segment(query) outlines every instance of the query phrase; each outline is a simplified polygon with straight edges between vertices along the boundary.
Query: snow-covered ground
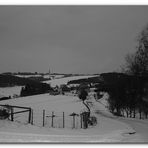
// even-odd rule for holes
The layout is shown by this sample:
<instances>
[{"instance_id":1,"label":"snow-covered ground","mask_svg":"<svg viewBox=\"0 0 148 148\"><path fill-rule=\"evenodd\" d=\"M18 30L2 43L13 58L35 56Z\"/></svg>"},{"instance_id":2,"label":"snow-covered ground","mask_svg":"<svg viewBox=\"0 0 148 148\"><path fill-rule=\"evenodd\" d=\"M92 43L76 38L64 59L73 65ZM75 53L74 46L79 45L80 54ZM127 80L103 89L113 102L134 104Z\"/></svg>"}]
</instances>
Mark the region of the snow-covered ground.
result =
<instances>
[{"instance_id":1,"label":"snow-covered ground","mask_svg":"<svg viewBox=\"0 0 148 148\"><path fill-rule=\"evenodd\" d=\"M6 120L4 121L0 121L0 142L84 142L88 143L93 142L105 142L103 143L110 142L127 142L132 139L132 142L137 142L138 135L131 137L127 134L129 130L125 129L125 124L121 124L120 122L112 122L114 120L106 120L101 122L100 124L107 122L109 122L112 126L106 123L104 126L99 126L101 127L86 129L88 130L82 129L77 130L75 129L71 129L73 130L67 129L47 128L34 126L27 124L29 125L24 125L19 123L7 121ZM106 124L107 126L107 128L103 128L106 127ZM129 137L131 138L126 138Z\"/></svg>"},{"instance_id":2,"label":"snow-covered ground","mask_svg":"<svg viewBox=\"0 0 148 148\"><path fill-rule=\"evenodd\" d=\"M41 75L37 74L39 75L15 75L15 76L23 78L36 77L41 77L43 75Z\"/></svg>"},{"instance_id":3,"label":"snow-covered ground","mask_svg":"<svg viewBox=\"0 0 148 148\"><path fill-rule=\"evenodd\" d=\"M60 75L53 74L49 74L51 75L47 74L42 77L47 78L52 78L56 79L64 77L66 75L62 75L58 74Z\"/></svg>"},{"instance_id":4,"label":"snow-covered ground","mask_svg":"<svg viewBox=\"0 0 148 148\"><path fill-rule=\"evenodd\" d=\"M90 127L86 130L81 128L77 129L67 128L54 128L44 127L33 125L7 121L0 120L0 141L3 142L136 142L141 141L142 137L138 134L128 134L131 133L135 133L135 130L131 127L123 122L110 117L113 116L110 114L102 103L97 102L91 97L92 106L91 109L94 115L97 117L98 123L95 127ZM77 97L57 95L58 96L51 96L48 94L42 94L44 95L39 95L14 99L10 100L0 101L4 104L16 105L29 107L33 108L33 110L38 112L37 116L33 117L42 119L42 112L39 112L44 109L50 111L54 111L60 113L65 112L69 113L74 112L79 113L86 108L82 103ZM104 116L104 115L98 112L106 112L109 117Z\"/></svg>"},{"instance_id":5,"label":"snow-covered ground","mask_svg":"<svg viewBox=\"0 0 148 148\"><path fill-rule=\"evenodd\" d=\"M7 104L20 106L31 107L33 110L34 121L34 125L28 124L28 113L14 115L14 120L18 122L12 122L8 120L0 120L0 142L89 142L87 143L94 142L101 142L105 143L117 142L121 143L122 142L148 142L148 121L146 120L130 119L113 116L107 109L107 99L108 97L106 93L98 102L94 98L94 94L95 93L91 92L88 102L91 109L92 115L96 117L98 123L95 127L90 127L87 129L81 129L80 126L79 117L77 117L76 122L76 129L72 129L72 118L68 117L70 113L74 112L78 114L87 109L86 108L77 96L67 95L69 96L62 95L52 96L48 94L37 95L33 96L24 97L1 101L1 104ZM52 118L46 118L45 127L42 126L43 112L44 108L46 111L46 115L51 117L52 110L58 116L62 116L62 113L65 112L65 128L61 128L61 122L59 125L55 125L56 128L51 128L50 123ZM83 78L94 77L92 76L74 76L76 77L71 77L56 79L46 82L48 83L52 83L52 85L65 84L69 81ZM0 94L6 96L16 94L20 94L21 87L12 87L10 88L0 88Z\"/></svg>"},{"instance_id":6,"label":"snow-covered ground","mask_svg":"<svg viewBox=\"0 0 148 148\"><path fill-rule=\"evenodd\" d=\"M115 116L112 114L107 110L108 104L107 100L108 96L109 95L105 94L104 97L101 98L98 102L98 103L93 102L95 103L94 108L95 111L96 109L96 113L100 116L101 116L112 119L118 121L125 123L131 127L132 127L132 128L135 132L134 134L130 133L132 134L123 134L126 135L126 139L124 139L124 143L125 142L138 143L136 142L141 143L148 142L148 120L142 120L134 118L129 118L119 117Z\"/></svg>"},{"instance_id":7,"label":"snow-covered ground","mask_svg":"<svg viewBox=\"0 0 148 148\"><path fill-rule=\"evenodd\" d=\"M21 97L16 99L12 99L3 101L0 102L4 104L16 105L30 107L33 109L42 110L44 109L52 111L63 111L80 112L80 108L81 110L83 106L82 101L81 103L77 97L70 96L72 97L61 95L54 96L47 94L41 94L43 95L38 95L25 97Z\"/></svg>"},{"instance_id":8,"label":"snow-covered ground","mask_svg":"<svg viewBox=\"0 0 148 148\"><path fill-rule=\"evenodd\" d=\"M37 74L35 75L15 75L15 76L23 78L35 77L39 77L50 78L54 78L55 79L64 77L66 75L61 74L57 75L59 74L49 74L51 75L47 74L41 75L42 74Z\"/></svg>"},{"instance_id":9,"label":"snow-covered ground","mask_svg":"<svg viewBox=\"0 0 148 148\"><path fill-rule=\"evenodd\" d=\"M48 83L49 84L53 87L57 86L55 85L59 86L63 84L67 84L69 81L74 80L82 79L86 78L95 77L98 75L85 75L81 76L74 76L68 77L57 79L50 80L46 81L44 81L44 83Z\"/></svg>"},{"instance_id":10,"label":"snow-covered ground","mask_svg":"<svg viewBox=\"0 0 148 148\"><path fill-rule=\"evenodd\" d=\"M20 95L20 93L22 86L16 86L12 87L2 87L4 88L0 87L0 97L5 97L3 96L7 97L11 96L12 97L15 95Z\"/></svg>"}]
</instances>

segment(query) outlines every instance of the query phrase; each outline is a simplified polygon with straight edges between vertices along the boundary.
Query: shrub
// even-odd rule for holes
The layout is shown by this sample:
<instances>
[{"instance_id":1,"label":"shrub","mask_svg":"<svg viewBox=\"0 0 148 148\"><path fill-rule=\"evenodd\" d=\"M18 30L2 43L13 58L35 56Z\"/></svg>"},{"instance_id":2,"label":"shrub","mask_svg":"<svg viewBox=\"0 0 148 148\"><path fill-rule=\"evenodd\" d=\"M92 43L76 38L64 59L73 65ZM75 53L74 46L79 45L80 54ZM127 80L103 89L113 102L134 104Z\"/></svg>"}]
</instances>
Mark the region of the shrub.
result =
<instances>
[{"instance_id":1,"label":"shrub","mask_svg":"<svg viewBox=\"0 0 148 148\"><path fill-rule=\"evenodd\" d=\"M53 89L50 87L50 85L43 83L37 83L35 84L27 84L23 87L22 88L20 94L21 97L26 96L34 95L47 93L51 90Z\"/></svg>"},{"instance_id":2,"label":"shrub","mask_svg":"<svg viewBox=\"0 0 148 148\"><path fill-rule=\"evenodd\" d=\"M10 107L8 106L4 106L6 107L1 107L0 110L0 119L5 119L9 118L10 112Z\"/></svg>"},{"instance_id":3,"label":"shrub","mask_svg":"<svg viewBox=\"0 0 148 148\"><path fill-rule=\"evenodd\" d=\"M97 125L97 118L94 116L90 116L88 122L89 125L93 126Z\"/></svg>"}]
</instances>

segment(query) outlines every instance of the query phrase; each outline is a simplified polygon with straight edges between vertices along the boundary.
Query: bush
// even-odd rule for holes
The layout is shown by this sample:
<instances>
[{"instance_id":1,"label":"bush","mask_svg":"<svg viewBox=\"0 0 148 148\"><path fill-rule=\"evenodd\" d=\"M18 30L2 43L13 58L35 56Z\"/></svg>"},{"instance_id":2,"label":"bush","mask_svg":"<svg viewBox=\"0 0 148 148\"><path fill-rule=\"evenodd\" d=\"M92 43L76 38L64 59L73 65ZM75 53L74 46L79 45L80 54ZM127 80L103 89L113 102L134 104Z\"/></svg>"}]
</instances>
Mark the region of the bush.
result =
<instances>
[{"instance_id":1,"label":"bush","mask_svg":"<svg viewBox=\"0 0 148 148\"><path fill-rule=\"evenodd\" d=\"M91 116L90 118L89 116L88 124L92 126L98 125L97 124L97 118L95 116Z\"/></svg>"},{"instance_id":2,"label":"bush","mask_svg":"<svg viewBox=\"0 0 148 148\"><path fill-rule=\"evenodd\" d=\"M35 95L39 94L50 93L48 92L52 90L52 87L51 89L50 85L43 83L39 83L35 84L27 84L23 87L22 88L20 94L21 97L26 96Z\"/></svg>"},{"instance_id":3,"label":"bush","mask_svg":"<svg viewBox=\"0 0 148 148\"><path fill-rule=\"evenodd\" d=\"M9 118L10 112L10 107L9 106L5 106L5 107L0 108L0 119L3 119L1 120Z\"/></svg>"}]
</instances>

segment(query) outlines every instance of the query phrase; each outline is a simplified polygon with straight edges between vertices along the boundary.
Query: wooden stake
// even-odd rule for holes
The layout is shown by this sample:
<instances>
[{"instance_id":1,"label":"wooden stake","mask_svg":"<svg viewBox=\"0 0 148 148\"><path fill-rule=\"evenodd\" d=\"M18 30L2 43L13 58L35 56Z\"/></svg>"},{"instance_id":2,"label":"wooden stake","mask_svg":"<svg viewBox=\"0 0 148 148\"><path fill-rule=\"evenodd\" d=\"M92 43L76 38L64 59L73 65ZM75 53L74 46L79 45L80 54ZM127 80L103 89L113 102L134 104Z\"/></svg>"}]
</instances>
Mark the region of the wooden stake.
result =
<instances>
[{"instance_id":1,"label":"wooden stake","mask_svg":"<svg viewBox=\"0 0 148 148\"><path fill-rule=\"evenodd\" d=\"M14 121L13 112L13 108L11 106L11 121Z\"/></svg>"},{"instance_id":2,"label":"wooden stake","mask_svg":"<svg viewBox=\"0 0 148 148\"><path fill-rule=\"evenodd\" d=\"M32 114L31 117L32 115L31 123L33 126L33 109L31 110Z\"/></svg>"},{"instance_id":3,"label":"wooden stake","mask_svg":"<svg viewBox=\"0 0 148 148\"><path fill-rule=\"evenodd\" d=\"M75 116L73 116L73 128L75 128Z\"/></svg>"},{"instance_id":4,"label":"wooden stake","mask_svg":"<svg viewBox=\"0 0 148 148\"><path fill-rule=\"evenodd\" d=\"M31 109L30 107L29 112L28 123L31 123Z\"/></svg>"},{"instance_id":5,"label":"wooden stake","mask_svg":"<svg viewBox=\"0 0 148 148\"><path fill-rule=\"evenodd\" d=\"M52 112L52 117L51 115L52 119L51 127L53 127L53 124L54 112Z\"/></svg>"},{"instance_id":6,"label":"wooden stake","mask_svg":"<svg viewBox=\"0 0 148 148\"><path fill-rule=\"evenodd\" d=\"M63 128L65 128L65 120L64 111L63 114Z\"/></svg>"},{"instance_id":7,"label":"wooden stake","mask_svg":"<svg viewBox=\"0 0 148 148\"><path fill-rule=\"evenodd\" d=\"M80 123L82 129L82 114L80 114Z\"/></svg>"},{"instance_id":8,"label":"wooden stake","mask_svg":"<svg viewBox=\"0 0 148 148\"><path fill-rule=\"evenodd\" d=\"M43 110L43 128L45 125L45 110Z\"/></svg>"}]
</instances>

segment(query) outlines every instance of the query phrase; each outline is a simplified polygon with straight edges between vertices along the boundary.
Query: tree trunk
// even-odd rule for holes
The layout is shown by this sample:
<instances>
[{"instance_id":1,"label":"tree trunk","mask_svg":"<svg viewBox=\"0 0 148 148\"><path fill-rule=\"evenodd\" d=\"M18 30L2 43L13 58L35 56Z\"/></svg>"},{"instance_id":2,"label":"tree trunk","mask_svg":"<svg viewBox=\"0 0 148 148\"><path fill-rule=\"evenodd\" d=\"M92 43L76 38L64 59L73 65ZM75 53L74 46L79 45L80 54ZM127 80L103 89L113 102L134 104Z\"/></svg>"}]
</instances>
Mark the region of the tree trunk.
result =
<instances>
[{"instance_id":1,"label":"tree trunk","mask_svg":"<svg viewBox=\"0 0 148 148\"><path fill-rule=\"evenodd\" d=\"M129 113L128 115L128 110L126 110L126 113L128 119Z\"/></svg>"},{"instance_id":2,"label":"tree trunk","mask_svg":"<svg viewBox=\"0 0 148 148\"><path fill-rule=\"evenodd\" d=\"M142 118L142 114L140 113L142 113L140 108L139 113L139 118L141 119Z\"/></svg>"},{"instance_id":3,"label":"tree trunk","mask_svg":"<svg viewBox=\"0 0 148 148\"><path fill-rule=\"evenodd\" d=\"M85 102L84 100L83 103L87 108L89 113L89 117L90 116L90 112L91 112L89 107L88 106Z\"/></svg>"},{"instance_id":4,"label":"tree trunk","mask_svg":"<svg viewBox=\"0 0 148 148\"><path fill-rule=\"evenodd\" d=\"M132 109L130 109L130 118L132 118Z\"/></svg>"},{"instance_id":5,"label":"tree trunk","mask_svg":"<svg viewBox=\"0 0 148 148\"><path fill-rule=\"evenodd\" d=\"M136 114L135 107L133 113L133 118L135 118Z\"/></svg>"},{"instance_id":6,"label":"tree trunk","mask_svg":"<svg viewBox=\"0 0 148 148\"><path fill-rule=\"evenodd\" d=\"M148 113L146 111L145 115L146 120L147 119Z\"/></svg>"}]
</instances>

